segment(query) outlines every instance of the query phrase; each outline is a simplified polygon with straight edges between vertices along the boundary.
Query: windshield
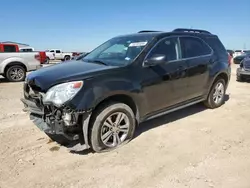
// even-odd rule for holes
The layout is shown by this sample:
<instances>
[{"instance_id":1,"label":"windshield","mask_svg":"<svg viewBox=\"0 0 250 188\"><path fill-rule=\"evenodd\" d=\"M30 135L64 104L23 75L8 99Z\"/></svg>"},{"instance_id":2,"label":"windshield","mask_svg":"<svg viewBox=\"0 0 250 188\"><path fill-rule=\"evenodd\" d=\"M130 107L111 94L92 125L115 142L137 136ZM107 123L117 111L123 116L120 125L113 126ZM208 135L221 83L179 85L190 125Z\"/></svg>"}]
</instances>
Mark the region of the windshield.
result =
<instances>
[{"instance_id":1,"label":"windshield","mask_svg":"<svg viewBox=\"0 0 250 188\"><path fill-rule=\"evenodd\" d=\"M126 65L132 62L139 54L148 43L153 39L153 35L136 35L132 36L126 36L113 38L104 43L95 49L87 55L82 59L83 61L92 62L102 62L107 65L121 66Z\"/></svg>"}]
</instances>

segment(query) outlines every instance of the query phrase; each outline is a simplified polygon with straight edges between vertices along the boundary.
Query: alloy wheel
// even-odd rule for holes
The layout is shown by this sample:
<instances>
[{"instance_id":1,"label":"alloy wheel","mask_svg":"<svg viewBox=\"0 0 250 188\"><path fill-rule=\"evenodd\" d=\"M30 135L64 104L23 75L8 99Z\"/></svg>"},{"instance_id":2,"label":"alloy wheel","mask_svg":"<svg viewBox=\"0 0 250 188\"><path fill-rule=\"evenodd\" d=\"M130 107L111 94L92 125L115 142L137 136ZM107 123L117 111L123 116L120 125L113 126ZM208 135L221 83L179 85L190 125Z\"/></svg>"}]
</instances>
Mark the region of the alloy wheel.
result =
<instances>
[{"instance_id":1,"label":"alloy wheel","mask_svg":"<svg viewBox=\"0 0 250 188\"><path fill-rule=\"evenodd\" d=\"M217 104L221 103L222 99L223 101L224 91L225 89L223 84L220 82L215 86L215 87L213 95L213 101Z\"/></svg>"},{"instance_id":2,"label":"alloy wheel","mask_svg":"<svg viewBox=\"0 0 250 188\"><path fill-rule=\"evenodd\" d=\"M21 68L13 68L12 70L11 68L10 75L10 76L13 80L18 81L22 79L23 78L25 73L24 72Z\"/></svg>"},{"instance_id":3,"label":"alloy wheel","mask_svg":"<svg viewBox=\"0 0 250 188\"><path fill-rule=\"evenodd\" d=\"M127 137L129 131L130 125L129 119L127 115L125 113L121 112L116 112L107 117L107 118L104 122L101 128L101 140L104 145L108 147L115 147L119 145L124 142L124 141Z\"/></svg>"}]
</instances>

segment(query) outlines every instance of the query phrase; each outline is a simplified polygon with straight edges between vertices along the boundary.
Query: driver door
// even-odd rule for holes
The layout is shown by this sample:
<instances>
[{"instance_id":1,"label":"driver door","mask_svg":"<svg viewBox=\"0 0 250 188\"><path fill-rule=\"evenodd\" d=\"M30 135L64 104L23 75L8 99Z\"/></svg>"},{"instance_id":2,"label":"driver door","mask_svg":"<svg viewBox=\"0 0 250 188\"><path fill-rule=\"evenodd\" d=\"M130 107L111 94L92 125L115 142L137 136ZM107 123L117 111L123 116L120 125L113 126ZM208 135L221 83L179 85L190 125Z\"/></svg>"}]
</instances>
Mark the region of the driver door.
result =
<instances>
[{"instance_id":1,"label":"driver door","mask_svg":"<svg viewBox=\"0 0 250 188\"><path fill-rule=\"evenodd\" d=\"M178 37L168 37L161 39L149 53L145 60L156 55L165 55L164 61L160 64L156 64L152 66L147 67L143 67L143 73L144 77L142 82L142 86L147 103L149 108L147 112L156 112L169 107L173 105L177 104L186 100L187 82L187 77L186 73L187 67L186 61L181 60L180 53L180 46Z\"/></svg>"}]
</instances>

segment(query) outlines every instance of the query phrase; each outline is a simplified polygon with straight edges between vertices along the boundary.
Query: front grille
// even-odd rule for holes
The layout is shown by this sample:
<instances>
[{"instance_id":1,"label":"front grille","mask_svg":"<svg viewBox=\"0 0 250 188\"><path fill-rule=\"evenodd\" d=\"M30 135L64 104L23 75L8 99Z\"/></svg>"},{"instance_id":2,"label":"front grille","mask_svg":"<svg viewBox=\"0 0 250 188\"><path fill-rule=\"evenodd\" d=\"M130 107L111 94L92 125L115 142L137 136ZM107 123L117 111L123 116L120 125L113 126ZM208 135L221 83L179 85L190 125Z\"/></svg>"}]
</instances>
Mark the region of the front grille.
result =
<instances>
[{"instance_id":1,"label":"front grille","mask_svg":"<svg viewBox=\"0 0 250 188\"><path fill-rule=\"evenodd\" d=\"M243 64L245 70L250 70L250 61L244 61Z\"/></svg>"}]
</instances>

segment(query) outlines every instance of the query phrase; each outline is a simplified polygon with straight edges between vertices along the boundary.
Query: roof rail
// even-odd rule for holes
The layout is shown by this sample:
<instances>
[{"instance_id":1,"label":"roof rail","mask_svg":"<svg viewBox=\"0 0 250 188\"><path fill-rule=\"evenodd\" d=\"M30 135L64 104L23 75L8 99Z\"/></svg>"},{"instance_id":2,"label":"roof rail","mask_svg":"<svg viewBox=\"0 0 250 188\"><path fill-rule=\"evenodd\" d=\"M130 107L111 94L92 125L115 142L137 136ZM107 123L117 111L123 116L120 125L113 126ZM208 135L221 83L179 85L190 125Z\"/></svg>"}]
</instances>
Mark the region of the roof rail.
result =
<instances>
[{"instance_id":1,"label":"roof rail","mask_svg":"<svg viewBox=\"0 0 250 188\"><path fill-rule=\"evenodd\" d=\"M142 30L137 33L141 33L152 32L161 32L159 31L147 30Z\"/></svg>"},{"instance_id":2,"label":"roof rail","mask_svg":"<svg viewBox=\"0 0 250 188\"><path fill-rule=\"evenodd\" d=\"M209 31L197 29L192 29L182 28L178 28L172 31L175 32L187 32L200 33L211 34Z\"/></svg>"}]
</instances>

